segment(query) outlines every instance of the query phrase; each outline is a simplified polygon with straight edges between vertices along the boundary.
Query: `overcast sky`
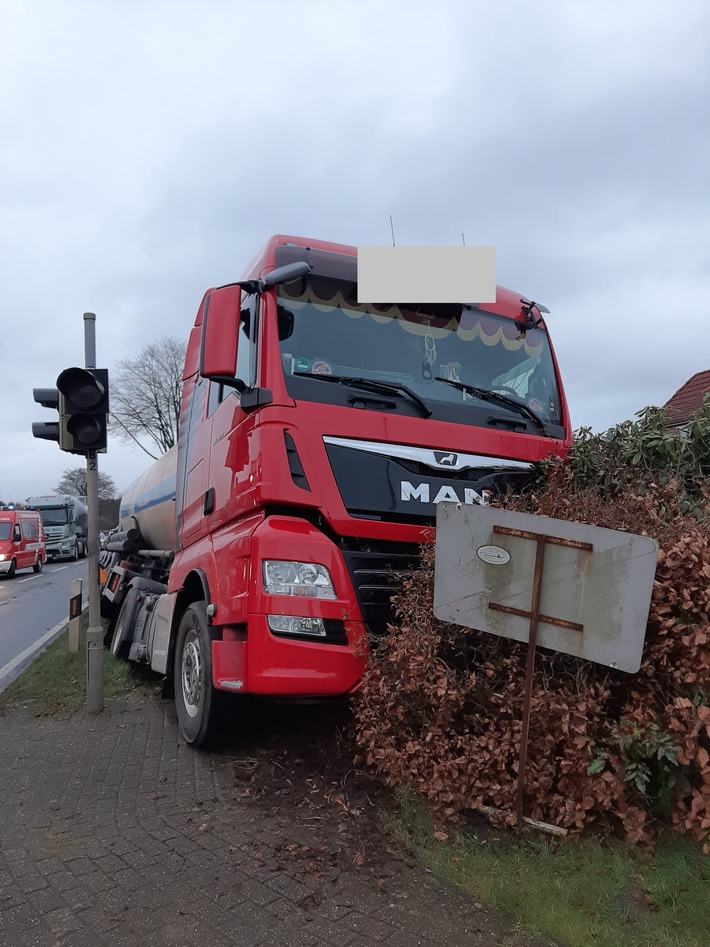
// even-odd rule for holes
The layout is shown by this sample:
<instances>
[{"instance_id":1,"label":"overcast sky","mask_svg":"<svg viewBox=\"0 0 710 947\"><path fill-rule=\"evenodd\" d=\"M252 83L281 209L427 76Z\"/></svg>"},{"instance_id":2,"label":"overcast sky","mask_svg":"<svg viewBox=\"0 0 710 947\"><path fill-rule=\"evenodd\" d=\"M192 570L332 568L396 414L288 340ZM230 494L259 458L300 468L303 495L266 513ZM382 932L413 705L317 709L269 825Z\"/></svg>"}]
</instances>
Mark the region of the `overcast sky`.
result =
<instances>
[{"instance_id":1,"label":"overcast sky","mask_svg":"<svg viewBox=\"0 0 710 947\"><path fill-rule=\"evenodd\" d=\"M32 387L54 386L59 370L83 362L83 311L97 313L97 364L108 368L166 334L186 338L204 289L236 278L271 233L291 233L358 245L389 244L391 213L398 245L454 245L496 245L497 281L545 304L575 427L609 428L649 404L662 405L693 373L710 368L710 185L710 6L706 0L436 0L258 0L0 0L0 309L1 343L0 498L7 501L52 491L64 470L83 461L31 436L31 422L53 417L32 400ZM113 439L99 466L123 489L151 462L146 455Z\"/></svg>"}]
</instances>

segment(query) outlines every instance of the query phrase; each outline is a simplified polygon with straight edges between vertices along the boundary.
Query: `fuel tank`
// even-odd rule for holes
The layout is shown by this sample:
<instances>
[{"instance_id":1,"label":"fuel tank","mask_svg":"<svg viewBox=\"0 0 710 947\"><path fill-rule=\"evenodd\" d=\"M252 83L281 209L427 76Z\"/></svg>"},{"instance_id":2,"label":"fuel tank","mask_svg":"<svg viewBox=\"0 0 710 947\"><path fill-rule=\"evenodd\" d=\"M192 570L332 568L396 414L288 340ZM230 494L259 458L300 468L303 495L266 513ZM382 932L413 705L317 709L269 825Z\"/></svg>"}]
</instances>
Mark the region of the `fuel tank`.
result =
<instances>
[{"instance_id":1,"label":"fuel tank","mask_svg":"<svg viewBox=\"0 0 710 947\"><path fill-rule=\"evenodd\" d=\"M176 514L175 505L176 491L177 447L173 447L141 475L122 495L119 514L120 530L127 530L137 524L142 538L142 548L175 550L176 532Z\"/></svg>"}]
</instances>

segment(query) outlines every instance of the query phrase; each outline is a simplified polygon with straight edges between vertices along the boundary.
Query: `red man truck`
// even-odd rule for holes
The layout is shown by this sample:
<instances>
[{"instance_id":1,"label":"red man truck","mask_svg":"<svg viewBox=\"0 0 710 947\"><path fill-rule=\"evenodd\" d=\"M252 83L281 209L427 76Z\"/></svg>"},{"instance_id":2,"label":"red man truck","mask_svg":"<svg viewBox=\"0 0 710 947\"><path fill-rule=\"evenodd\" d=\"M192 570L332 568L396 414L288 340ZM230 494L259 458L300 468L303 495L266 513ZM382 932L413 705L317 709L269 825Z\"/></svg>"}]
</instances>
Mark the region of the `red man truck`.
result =
<instances>
[{"instance_id":1,"label":"red man truck","mask_svg":"<svg viewBox=\"0 0 710 947\"><path fill-rule=\"evenodd\" d=\"M256 258L240 282L207 291L199 308L187 349L178 445L140 478L122 499L120 528L106 546L111 552L103 606L112 617L107 640L114 652L152 666L173 687L180 726L187 741L198 747L207 741L224 695L252 693L285 697L320 697L352 693L363 674L368 636L381 634L391 618L390 597L434 526L436 503L444 500L474 503L529 482L532 464L552 454L564 455L571 445L569 414L543 315L549 310L499 286L495 304L360 304L357 298L357 251L354 247L276 235Z\"/></svg>"}]
</instances>

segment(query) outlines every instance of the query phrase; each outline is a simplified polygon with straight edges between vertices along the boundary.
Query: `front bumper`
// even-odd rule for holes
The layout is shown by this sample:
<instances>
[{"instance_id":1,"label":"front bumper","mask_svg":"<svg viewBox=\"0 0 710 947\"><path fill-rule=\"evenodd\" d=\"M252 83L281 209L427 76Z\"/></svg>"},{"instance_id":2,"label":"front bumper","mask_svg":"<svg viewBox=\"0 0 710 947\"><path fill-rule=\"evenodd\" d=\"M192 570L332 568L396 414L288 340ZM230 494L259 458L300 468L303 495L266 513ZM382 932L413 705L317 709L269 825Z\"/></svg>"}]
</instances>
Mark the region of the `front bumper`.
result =
<instances>
[{"instance_id":1,"label":"front bumper","mask_svg":"<svg viewBox=\"0 0 710 947\"><path fill-rule=\"evenodd\" d=\"M345 628L349 643L345 645L324 645L309 641L276 637L269 630L266 615L250 615L248 636L230 633L230 629L225 629L223 640L212 642L213 680L216 687L227 691L277 696L306 696L313 697L345 695L355 688L365 670L367 649L364 625L358 622L345 622Z\"/></svg>"},{"instance_id":2,"label":"front bumper","mask_svg":"<svg viewBox=\"0 0 710 947\"><path fill-rule=\"evenodd\" d=\"M347 694L357 685L366 667L367 644L365 627L355 591L340 550L320 531L301 518L274 515L261 523L251 537L251 562L246 625L223 625L222 640L213 642L213 682L218 689L275 696L331 696ZM337 598L327 599L267 593L264 586L262 565L265 560L280 560L310 562L324 566L331 577ZM307 635L275 633L269 628L268 615L321 619L328 630L323 638Z\"/></svg>"},{"instance_id":3,"label":"front bumper","mask_svg":"<svg viewBox=\"0 0 710 947\"><path fill-rule=\"evenodd\" d=\"M48 559L69 559L73 557L75 548L73 545L68 546L64 544L57 544L53 545L47 544L46 550Z\"/></svg>"}]
</instances>

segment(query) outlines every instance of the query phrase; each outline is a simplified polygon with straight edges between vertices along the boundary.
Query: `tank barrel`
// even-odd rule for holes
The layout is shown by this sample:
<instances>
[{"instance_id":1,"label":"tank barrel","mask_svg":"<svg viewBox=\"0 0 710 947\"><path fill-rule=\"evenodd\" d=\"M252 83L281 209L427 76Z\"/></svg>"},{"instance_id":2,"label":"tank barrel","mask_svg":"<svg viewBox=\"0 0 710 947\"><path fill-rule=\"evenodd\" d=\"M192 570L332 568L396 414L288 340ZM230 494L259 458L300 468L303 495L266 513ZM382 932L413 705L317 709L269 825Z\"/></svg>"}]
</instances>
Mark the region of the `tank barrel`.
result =
<instances>
[{"instance_id":1,"label":"tank barrel","mask_svg":"<svg viewBox=\"0 0 710 947\"><path fill-rule=\"evenodd\" d=\"M161 551L173 551L175 547L175 508L177 457L177 448L172 448L139 477L127 490L121 499L119 532L112 535L107 542L107 549L117 552L137 552L140 546ZM138 532L137 538L134 531Z\"/></svg>"}]
</instances>

